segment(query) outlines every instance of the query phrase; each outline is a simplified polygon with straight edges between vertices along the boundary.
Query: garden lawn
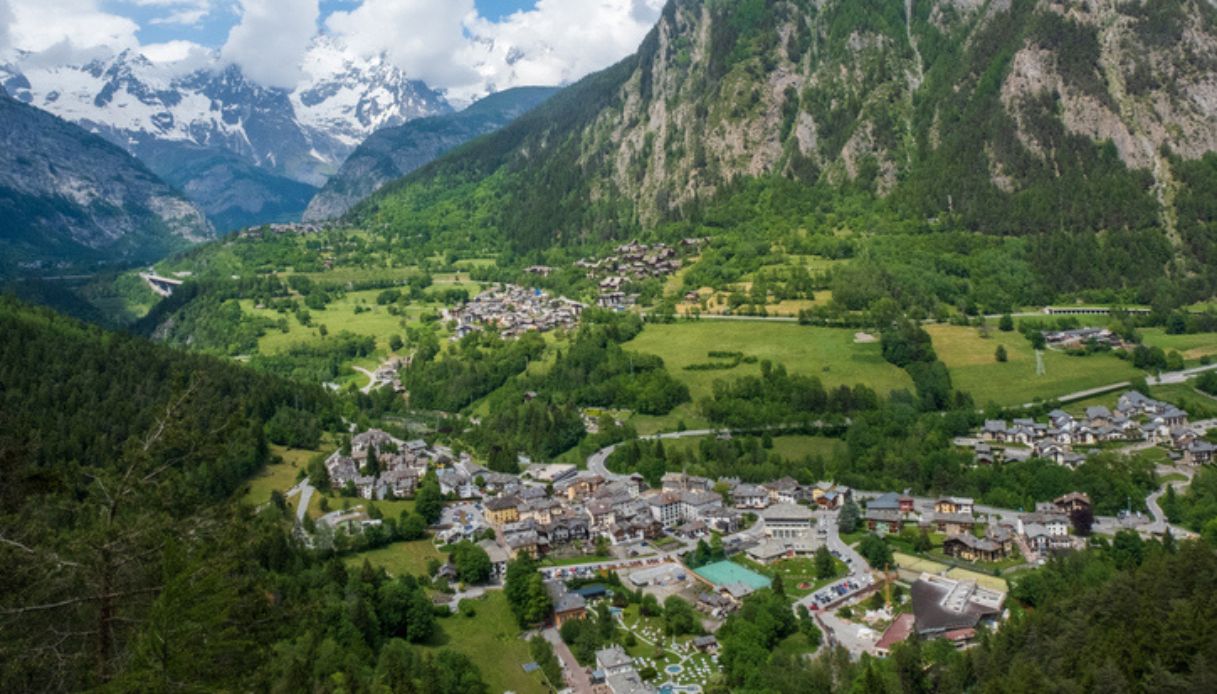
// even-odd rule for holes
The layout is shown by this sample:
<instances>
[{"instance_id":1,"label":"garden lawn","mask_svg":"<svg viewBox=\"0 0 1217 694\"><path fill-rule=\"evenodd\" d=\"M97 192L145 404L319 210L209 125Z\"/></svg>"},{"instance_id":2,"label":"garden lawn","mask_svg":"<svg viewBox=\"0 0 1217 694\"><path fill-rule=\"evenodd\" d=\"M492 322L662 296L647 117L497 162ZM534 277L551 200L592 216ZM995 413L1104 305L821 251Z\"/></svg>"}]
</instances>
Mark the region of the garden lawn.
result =
<instances>
[{"instance_id":1,"label":"garden lawn","mask_svg":"<svg viewBox=\"0 0 1217 694\"><path fill-rule=\"evenodd\" d=\"M624 648L630 656L641 659L642 663L636 662L636 667L641 670L646 663L655 668L658 673L654 683L673 682L678 685L706 685L709 680L720 672L720 668L709 656L695 651L690 643L694 637L690 635L675 636L676 650L672 649L673 637L664 635L662 619L657 617L643 617L637 604L624 607L619 625L624 624L624 633L620 628L616 640L619 644L625 640L625 632L633 633L636 639L635 646ZM654 659L656 640L664 647L665 655L661 660ZM680 664L684 670L674 676L663 668L672 664ZM696 670L704 670L710 676L704 676Z\"/></svg>"},{"instance_id":2,"label":"garden lawn","mask_svg":"<svg viewBox=\"0 0 1217 694\"><path fill-rule=\"evenodd\" d=\"M847 568L843 561L834 558L834 576L824 579L818 579L816 575L814 559L805 557L780 560L764 568L765 573L772 576L780 575L786 593L797 598L805 596L847 574ZM799 583L808 583L809 587L804 589L799 587Z\"/></svg>"},{"instance_id":3,"label":"garden lawn","mask_svg":"<svg viewBox=\"0 0 1217 694\"><path fill-rule=\"evenodd\" d=\"M408 575L427 577L427 564L432 558L442 562L447 560L446 556L437 550L428 538L409 542L398 542L376 549L350 555L344 560L349 567L356 568L361 567L365 558L374 566L382 566L392 576Z\"/></svg>"},{"instance_id":4,"label":"garden lawn","mask_svg":"<svg viewBox=\"0 0 1217 694\"><path fill-rule=\"evenodd\" d=\"M936 324L924 326L932 338L936 354L949 367L954 388L970 393L979 407L992 402L1006 406L1024 404L1038 399L1048 400L1075 392L1141 377L1145 374L1113 355L1104 354L1076 357L1050 350L1044 351L1045 375L1037 375L1035 354L1029 342L1018 332L1003 332L990 328L990 338L982 338L976 328ZM997 362L994 355L998 344L1006 346L1009 361L1005 363Z\"/></svg>"},{"instance_id":5,"label":"garden lawn","mask_svg":"<svg viewBox=\"0 0 1217 694\"><path fill-rule=\"evenodd\" d=\"M520 694L546 692L544 675L539 671L530 674L523 671L522 666L532 661L527 642L523 639L502 590L490 590L483 598L475 600L476 614L472 617L466 617L458 614L438 620L439 632L424 648L432 649L447 648L464 654L475 662L488 686L490 692L514 691Z\"/></svg>"},{"instance_id":6,"label":"garden lawn","mask_svg":"<svg viewBox=\"0 0 1217 694\"><path fill-rule=\"evenodd\" d=\"M661 356L670 374L688 385L694 402L711 395L714 381L761 374L759 363L739 365L730 369L703 371L684 370L685 366L716 361L708 356L709 351L741 352L746 355L784 365L790 372L816 376L828 387L864 383L885 397L893 389L912 387L908 374L883 360L878 343L854 344L853 330L802 326L792 323L714 320L684 321L669 324L648 324L640 335L625 345L627 349Z\"/></svg>"}]
</instances>

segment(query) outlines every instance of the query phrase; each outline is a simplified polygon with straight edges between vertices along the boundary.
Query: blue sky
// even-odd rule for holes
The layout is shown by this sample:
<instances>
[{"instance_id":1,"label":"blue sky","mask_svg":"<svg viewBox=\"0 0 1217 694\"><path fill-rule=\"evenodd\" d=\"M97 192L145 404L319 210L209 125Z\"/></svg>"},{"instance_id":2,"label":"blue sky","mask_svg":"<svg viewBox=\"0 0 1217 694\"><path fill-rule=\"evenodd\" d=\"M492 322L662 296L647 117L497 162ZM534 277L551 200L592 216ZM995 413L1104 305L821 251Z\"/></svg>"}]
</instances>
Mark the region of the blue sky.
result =
<instances>
[{"instance_id":1,"label":"blue sky","mask_svg":"<svg viewBox=\"0 0 1217 694\"><path fill-rule=\"evenodd\" d=\"M142 44L161 43L174 40L186 40L214 47L222 46L232 26L238 21L238 12L234 4L222 2L202 20L189 26L160 24L152 22L167 15L166 7L150 3L140 3L136 0L104 0L102 7L111 12L128 17L140 25L138 36ZM488 21L497 22L517 11L533 9L537 0L475 0L475 5L480 15ZM321 0L321 22L336 10L348 10L358 4L357 0ZM441 3L447 0L434 0Z\"/></svg>"}]
</instances>

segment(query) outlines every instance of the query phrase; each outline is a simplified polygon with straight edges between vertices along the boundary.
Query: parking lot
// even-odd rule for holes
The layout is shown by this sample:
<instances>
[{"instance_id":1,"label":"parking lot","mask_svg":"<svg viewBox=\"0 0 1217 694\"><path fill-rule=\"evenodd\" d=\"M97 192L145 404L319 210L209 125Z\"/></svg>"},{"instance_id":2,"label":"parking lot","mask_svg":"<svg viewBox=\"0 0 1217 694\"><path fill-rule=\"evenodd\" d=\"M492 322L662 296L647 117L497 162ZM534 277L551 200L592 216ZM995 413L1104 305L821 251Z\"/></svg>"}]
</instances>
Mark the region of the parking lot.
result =
<instances>
[{"instance_id":1,"label":"parking lot","mask_svg":"<svg viewBox=\"0 0 1217 694\"><path fill-rule=\"evenodd\" d=\"M828 606L839 602L858 592L867 588L871 585L871 578L866 575L861 576L849 576L826 586L808 596L802 601L811 609L824 609Z\"/></svg>"},{"instance_id":2,"label":"parking lot","mask_svg":"<svg viewBox=\"0 0 1217 694\"><path fill-rule=\"evenodd\" d=\"M444 505L439 524L451 526L453 535L459 534L467 539L488 527L480 502L470 501ZM444 540L455 541L460 538L454 537L445 537Z\"/></svg>"}]
</instances>

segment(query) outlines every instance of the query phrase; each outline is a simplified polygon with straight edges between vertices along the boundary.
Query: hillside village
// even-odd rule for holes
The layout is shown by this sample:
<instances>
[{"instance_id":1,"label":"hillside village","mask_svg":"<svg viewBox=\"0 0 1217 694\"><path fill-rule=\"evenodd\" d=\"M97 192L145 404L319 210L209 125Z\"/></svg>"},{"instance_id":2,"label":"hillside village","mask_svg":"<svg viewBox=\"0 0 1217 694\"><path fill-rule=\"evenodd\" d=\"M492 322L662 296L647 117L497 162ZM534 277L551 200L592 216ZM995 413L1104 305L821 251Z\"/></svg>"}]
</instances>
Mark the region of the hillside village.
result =
<instances>
[{"instance_id":1,"label":"hillside village","mask_svg":"<svg viewBox=\"0 0 1217 694\"><path fill-rule=\"evenodd\" d=\"M938 560L984 573L984 567L1043 564L1049 557L1086 548L1090 532L1111 533L1146 520L1096 518L1089 496L1076 491L1024 511L985 507L966 497L922 498L899 492L861 492L829 481L803 485L789 477L758 484L669 472L651 489L639 474L614 474L599 466L584 470L569 464L526 463L519 474L496 473L445 447L398 439L380 430L371 430L352 436L348 450L335 451L325 462L332 486L368 500L412 497L424 477L433 476L448 504L440 521L431 527L437 546L473 542L490 559L490 587L501 583L510 562L524 557L539 562L553 605L550 619L556 628L571 620L589 618L613 590L587 581L606 576L661 599L677 595L694 607L707 625L718 625L757 589L771 585L773 573L829 552L846 570L827 582L800 583L800 601L828 634L835 634L853 651L885 655L897 643L916 634L966 647L1005 616L1005 592L978 578L901 568L891 575L866 560L842 538L843 527L882 538L930 537ZM1212 463L1211 447L1181 409L1131 391L1120 396L1114 409L1092 405L1080 418L1056 409L1045 420L988 420L968 442L982 466L1036 455L1066 466L1080 463L1082 447L1131 442L1170 447L1181 465ZM650 660L624 656L619 645L597 651L591 682L609 692L654 692ZM710 635L678 645L676 656L713 670L716 644ZM321 522L354 533L380 522L358 509L328 514ZM880 593L888 595L884 609L866 611L862 622L839 618L839 607L877 601ZM903 601L890 599L892 577L910 589ZM438 577L455 580L455 568L442 566ZM698 563L709 542L715 547L707 564Z\"/></svg>"},{"instance_id":2,"label":"hillside village","mask_svg":"<svg viewBox=\"0 0 1217 694\"><path fill-rule=\"evenodd\" d=\"M553 297L539 289L529 289L509 284L486 290L458 308L446 309L443 314L444 320L456 322L451 340L458 340L473 332L485 329L495 329L503 339L515 338L527 332L546 332L559 329L570 329L576 325L585 305L563 297Z\"/></svg>"},{"instance_id":3,"label":"hillside village","mask_svg":"<svg viewBox=\"0 0 1217 694\"><path fill-rule=\"evenodd\" d=\"M1100 405L1087 407L1082 417L1076 417L1060 409L1050 411L1046 421L1038 422L1029 418L986 421L973 437L961 442L973 446L976 463L988 465L1034 457L1048 459L1060 465L1075 467L1085 461L1089 452L1097 452L1106 444L1123 442L1165 447L1171 451L1171 457L1188 465L1202 465L1213 461L1215 445L1201 439L1202 432L1190 427L1187 413L1173 405L1152 399L1135 390L1120 395L1115 411Z\"/></svg>"}]
</instances>

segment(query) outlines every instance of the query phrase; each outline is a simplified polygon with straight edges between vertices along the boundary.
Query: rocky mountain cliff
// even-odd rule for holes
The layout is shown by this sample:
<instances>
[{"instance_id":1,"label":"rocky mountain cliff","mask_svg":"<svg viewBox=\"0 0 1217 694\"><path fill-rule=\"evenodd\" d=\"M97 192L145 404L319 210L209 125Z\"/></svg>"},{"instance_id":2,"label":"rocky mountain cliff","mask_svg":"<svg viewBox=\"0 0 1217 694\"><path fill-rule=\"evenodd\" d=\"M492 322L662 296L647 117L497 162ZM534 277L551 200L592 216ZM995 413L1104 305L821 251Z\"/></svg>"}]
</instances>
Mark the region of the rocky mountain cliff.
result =
<instances>
[{"instance_id":1,"label":"rocky mountain cliff","mask_svg":"<svg viewBox=\"0 0 1217 694\"><path fill-rule=\"evenodd\" d=\"M486 216L518 251L585 239L625 236L666 220L693 218L706 203L748 177L782 176L811 186L826 185L867 191L914 219L949 218L968 228L999 234L1157 228L1198 263L1217 260L1217 232L1200 203L1217 162L1217 8L1204 0L737 0L672 0L636 55L567 89L517 122L389 187L357 212L363 220L399 225L449 191L476 184L509 202Z\"/></svg>"},{"instance_id":2,"label":"rocky mountain cliff","mask_svg":"<svg viewBox=\"0 0 1217 694\"><path fill-rule=\"evenodd\" d=\"M0 274L65 272L103 264L129 264L157 259L167 253L214 236L214 231L200 210L120 148L50 114L18 102L0 91Z\"/></svg>"},{"instance_id":3,"label":"rocky mountain cliff","mask_svg":"<svg viewBox=\"0 0 1217 694\"><path fill-rule=\"evenodd\" d=\"M304 221L318 221L342 216L355 204L391 181L404 176L435 159L447 151L478 136L497 130L551 96L558 89L546 87L521 87L487 96L460 112L418 119L400 126L384 128L373 133L350 155L336 174L330 178L309 204L304 216Z\"/></svg>"},{"instance_id":4,"label":"rocky mountain cliff","mask_svg":"<svg viewBox=\"0 0 1217 694\"><path fill-rule=\"evenodd\" d=\"M173 63L154 63L140 54L127 51L80 65L48 65L25 54L13 65L0 69L0 81L15 98L60 116L112 141L147 163L152 170L176 182L225 229L233 219L241 223L272 221L288 211L298 215L312 192L292 183L320 187L362 140L380 128L399 125L416 118L451 112L442 95L411 79L382 57L359 59L349 57L328 39L316 39L304 64L305 81L293 91L264 87L247 79L236 65L223 66L216 57L210 65L196 69ZM240 194L214 184L226 179L241 189ZM200 158L200 150L212 150L213 156Z\"/></svg>"}]
</instances>

